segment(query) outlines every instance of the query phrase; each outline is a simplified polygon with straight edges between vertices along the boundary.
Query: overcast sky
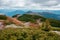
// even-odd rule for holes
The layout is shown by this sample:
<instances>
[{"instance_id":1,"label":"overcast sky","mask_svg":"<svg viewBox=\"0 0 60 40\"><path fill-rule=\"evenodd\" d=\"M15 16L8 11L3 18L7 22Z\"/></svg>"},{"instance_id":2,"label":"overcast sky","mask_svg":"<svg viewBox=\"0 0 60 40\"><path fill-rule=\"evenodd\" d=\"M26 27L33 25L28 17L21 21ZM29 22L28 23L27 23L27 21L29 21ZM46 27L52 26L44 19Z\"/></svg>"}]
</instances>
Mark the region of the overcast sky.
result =
<instances>
[{"instance_id":1,"label":"overcast sky","mask_svg":"<svg viewBox=\"0 0 60 40\"><path fill-rule=\"evenodd\" d=\"M45 10L47 9L48 10L60 10L60 0L0 0L0 9L14 9L12 8L21 9L32 9L43 10L41 9Z\"/></svg>"}]
</instances>

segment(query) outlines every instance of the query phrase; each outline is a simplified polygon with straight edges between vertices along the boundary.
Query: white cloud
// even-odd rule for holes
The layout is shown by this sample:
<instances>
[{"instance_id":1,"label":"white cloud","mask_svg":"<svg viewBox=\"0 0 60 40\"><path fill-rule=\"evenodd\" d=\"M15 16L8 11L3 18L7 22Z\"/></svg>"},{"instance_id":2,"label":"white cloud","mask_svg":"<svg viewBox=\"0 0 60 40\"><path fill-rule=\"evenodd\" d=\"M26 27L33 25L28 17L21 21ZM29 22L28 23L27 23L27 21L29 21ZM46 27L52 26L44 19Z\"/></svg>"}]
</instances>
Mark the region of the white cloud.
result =
<instances>
[{"instance_id":1,"label":"white cloud","mask_svg":"<svg viewBox=\"0 0 60 40\"><path fill-rule=\"evenodd\" d=\"M60 1L58 0L1 0L0 3L0 9L36 9L41 10L39 9L44 10L60 10L60 2L59 4Z\"/></svg>"},{"instance_id":2,"label":"white cloud","mask_svg":"<svg viewBox=\"0 0 60 40\"><path fill-rule=\"evenodd\" d=\"M47 6L52 6L57 5L57 1L53 0L51 0L47 2L44 4Z\"/></svg>"},{"instance_id":3,"label":"white cloud","mask_svg":"<svg viewBox=\"0 0 60 40\"><path fill-rule=\"evenodd\" d=\"M2 6L13 7L23 7L25 5L26 1L24 0L2 0L1 6L2 4Z\"/></svg>"},{"instance_id":4,"label":"white cloud","mask_svg":"<svg viewBox=\"0 0 60 40\"><path fill-rule=\"evenodd\" d=\"M60 8L60 4L59 4L55 6L51 6L55 8Z\"/></svg>"},{"instance_id":5,"label":"white cloud","mask_svg":"<svg viewBox=\"0 0 60 40\"><path fill-rule=\"evenodd\" d=\"M24 7L25 5L25 1L23 0L18 0L20 1L15 0L13 2L12 0L12 5L10 4L11 7Z\"/></svg>"}]
</instances>

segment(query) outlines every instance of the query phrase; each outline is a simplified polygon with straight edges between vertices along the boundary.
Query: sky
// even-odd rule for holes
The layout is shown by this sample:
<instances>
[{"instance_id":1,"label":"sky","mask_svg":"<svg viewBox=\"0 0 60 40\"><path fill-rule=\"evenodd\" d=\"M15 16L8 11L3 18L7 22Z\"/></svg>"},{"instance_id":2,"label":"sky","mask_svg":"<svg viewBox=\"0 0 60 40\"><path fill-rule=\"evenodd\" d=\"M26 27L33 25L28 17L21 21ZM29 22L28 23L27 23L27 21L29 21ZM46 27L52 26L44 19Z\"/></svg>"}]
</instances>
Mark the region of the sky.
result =
<instances>
[{"instance_id":1,"label":"sky","mask_svg":"<svg viewBox=\"0 0 60 40\"><path fill-rule=\"evenodd\" d=\"M20 10L18 9L22 10L26 10L24 11L29 10L59 10L57 11L50 11L56 14L60 14L60 0L0 0L0 10L3 9L4 11L2 12L4 13L0 13L1 14L7 14L5 13L4 12L7 12L8 10L8 12L16 10ZM6 11L6 9L7 9L7 10ZM10 14L9 13L9 15L10 15Z\"/></svg>"},{"instance_id":2,"label":"sky","mask_svg":"<svg viewBox=\"0 0 60 40\"><path fill-rule=\"evenodd\" d=\"M60 10L60 0L0 0L0 9L24 9L37 10Z\"/></svg>"}]
</instances>

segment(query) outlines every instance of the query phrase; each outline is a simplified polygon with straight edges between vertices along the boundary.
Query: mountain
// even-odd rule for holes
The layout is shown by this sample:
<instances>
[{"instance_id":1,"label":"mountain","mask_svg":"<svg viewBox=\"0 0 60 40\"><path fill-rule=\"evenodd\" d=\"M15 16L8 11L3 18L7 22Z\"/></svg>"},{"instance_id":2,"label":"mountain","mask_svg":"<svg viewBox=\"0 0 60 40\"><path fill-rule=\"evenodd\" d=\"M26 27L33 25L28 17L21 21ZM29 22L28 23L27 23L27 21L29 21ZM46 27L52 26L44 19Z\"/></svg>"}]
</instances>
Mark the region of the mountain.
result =
<instances>
[{"instance_id":1,"label":"mountain","mask_svg":"<svg viewBox=\"0 0 60 40\"><path fill-rule=\"evenodd\" d=\"M27 12L27 13L20 16L18 15L17 14L11 17L17 17L18 16L18 18L17 19L21 21L29 22L33 22L34 23L38 20L42 21L40 22L45 22L47 19L49 21L51 26L56 27L60 27L60 20L56 20L51 18L51 19L43 17L42 15L41 17L39 13L38 12L39 15L37 15L33 13ZM49 13L49 15L50 15L50 14Z\"/></svg>"},{"instance_id":2,"label":"mountain","mask_svg":"<svg viewBox=\"0 0 60 40\"><path fill-rule=\"evenodd\" d=\"M23 10L18 10L10 9L12 10L5 9L1 9L0 12L1 13L11 17L12 16L16 14L24 14L26 12Z\"/></svg>"},{"instance_id":3,"label":"mountain","mask_svg":"<svg viewBox=\"0 0 60 40\"><path fill-rule=\"evenodd\" d=\"M24 11L20 10L17 10L9 12L8 11L8 15L12 16L16 14L21 14L19 15L26 13Z\"/></svg>"},{"instance_id":4,"label":"mountain","mask_svg":"<svg viewBox=\"0 0 60 40\"><path fill-rule=\"evenodd\" d=\"M42 16L46 18L57 19L55 20L60 20L60 15L48 12L37 12L29 11L25 13L33 15L38 15Z\"/></svg>"},{"instance_id":5,"label":"mountain","mask_svg":"<svg viewBox=\"0 0 60 40\"><path fill-rule=\"evenodd\" d=\"M30 10L30 11L29 10L27 11L26 10L17 10L17 9L11 9L11 10L10 9L0 9L0 13L5 14L5 15L10 16L10 17L16 14L19 14L21 15L27 13L27 14L31 14L31 15L39 15L45 17L45 18L52 18L52 19L60 20L60 14L59 13L60 13L59 9L58 11L54 11L54 12L53 11L50 12L50 11L39 10L37 11L35 10L35 11L32 11ZM56 12L56 13L55 13Z\"/></svg>"},{"instance_id":6,"label":"mountain","mask_svg":"<svg viewBox=\"0 0 60 40\"><path fill-rule=\"evenodd\" d=\"M53 19L60 20L59 15L60 17L60 15L47 12L43 12L39 14L47 18L52 18Z\"/></svg>"},{"instance_id":7,"label":"mountain","mask_svg":"<svg viewBox=\"0 0 60 40\"><path fill-rule=\"evenodd\" d=\"M11 16L13 17L17 17L18 20L28 22L36 22L36 20L41 19L41 21L45 21L46 18L45 18L41 16L36 15L24 14L19 16L18 14Z\"/></svg>"}]
</instances>

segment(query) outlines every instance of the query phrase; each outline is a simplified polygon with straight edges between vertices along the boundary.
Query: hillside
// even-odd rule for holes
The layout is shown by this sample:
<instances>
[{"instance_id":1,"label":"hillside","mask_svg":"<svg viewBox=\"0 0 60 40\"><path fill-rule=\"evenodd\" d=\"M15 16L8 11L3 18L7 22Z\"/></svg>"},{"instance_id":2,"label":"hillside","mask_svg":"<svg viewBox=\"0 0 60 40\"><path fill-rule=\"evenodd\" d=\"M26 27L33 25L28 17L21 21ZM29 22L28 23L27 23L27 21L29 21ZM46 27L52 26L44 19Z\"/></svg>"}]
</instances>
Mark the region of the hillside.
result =
<instances>
[{"instance_id":1,"label":"hillside","mask_svg":"<svg viewBox=\"0 0 60 40\"><path fill-rule=\"evenodd\" d=\"M38 15L42 16L46 18L52 18L50 19L60 20L60 15L59 14L55 14L51 12L37 12L33 11L29 11L25 13L33 15Z\"/></svg>"},{"instance_id":2,"label":"hillside","mask_svg":"<svg viewBox=\"0 0 60 40\"><path fill-rule=\"evenodd\" d=\"M13 17L7 17L8 16L2 15L0 16L0 19L2 19L2 20L7 20L8 23L10 23L9 25L7 24L7 26L6 25L4 30L0 30L0 40L60 40L60 32L59 31L60 31L60 28L57 28L57 27L60 27L60 20L50 19L49 18L45 18L45 17L39 15L35 15L35 14L32 15L32 14L23 14L23 15L19 15L19 14L13 15ZM31 24L33 24L36 25L37 23L36 22L38 20L39 23L42 23L42 26L41 25L37 26L36 27L34 26L34 27L33 26L32 27L31 26L20 26L25 23L22 23L22 21L26 23L28 22L31 22ZM16 25L16 24L19 24L19 25ZM22 24L20 24L21 22ZM9 22L12 22L12 23ZM29 27L29 28L26 28ZM12 24L10 25L10 24ZM7 17L7 18L6 17ZM39 21L40 21L40 22ZM34 24L35 23L35 24ZM15 24L15 25L14 25ZM27 24L28 25L28 24ZM1 26L1 25L0 25Z\"/></svg>"},{"instance_id":3,"label":"hillside","mask_svg":"<svg viewBox=\"0 0 60 40\"><path fill-rule=\"evenodd\" d=\"M17 18L19 19L17 20L26 21L36 22L36 20L41 19L41 21L45 21L46 18L45 18L41 16L35 15L24 14L21 16Z\"/></svg>"},{"instance_id":4,"label":"hillside","mask_svg":"<svg viewBox=\"0 0 60 40\"><path fill-rule=\"evenodd\" d=\"M21 21L30 22L34 22L35 24L36 20L40 19L41 22L43 22L47 19L49 20L47 21L49 21L51 26L56 27L60 27L60 20L56 20L51 18L47 18L43 16L41 15L37 15L40 13L34 13L30 11L28 12L27 13L22 15L18 14L19 15L15 14L17 15L13 15L13 17L17 17L18 16L17 20ZM7 18L7 16L5 15L0 15L0 20L6 20ZM10 22L12 22L11 20Z\"/></svg>"},{"instance_id":5,"label":"hillside","mask_svg":"<svg viewBox=\"0 0 60 40\"><path fill-rule=\"evenodd\" d=\"M54 32L47 32L43 30L37 29L30 29L22 28L24 29L19 28L15 29L16 28L7 28L9 29L5 29L1 31L0 32L0 40L60 40L60 35L58 35Z\"/></svg>"},{"instance_id":6,"label":"hillside","mask_svg":"<svg viewBox=\"0 0 60 40\"><path fill-rule=\"evenodd\" d=\"M43 22L47 19L49 20L47 21L49 21L51 26L56 27L60 27L60 20L57 20L50 18L46 18L42 16L34 14L35 13L31 14L33 13L29 14L28 12L28 14L24 14L18 17L17 19L21 21L30 22L28 21L32 22L36 22L36 20L40 19L41 22ZM14 15L15 17L17 16L15 15Z\"/></svg>"}]
</instances>

